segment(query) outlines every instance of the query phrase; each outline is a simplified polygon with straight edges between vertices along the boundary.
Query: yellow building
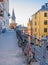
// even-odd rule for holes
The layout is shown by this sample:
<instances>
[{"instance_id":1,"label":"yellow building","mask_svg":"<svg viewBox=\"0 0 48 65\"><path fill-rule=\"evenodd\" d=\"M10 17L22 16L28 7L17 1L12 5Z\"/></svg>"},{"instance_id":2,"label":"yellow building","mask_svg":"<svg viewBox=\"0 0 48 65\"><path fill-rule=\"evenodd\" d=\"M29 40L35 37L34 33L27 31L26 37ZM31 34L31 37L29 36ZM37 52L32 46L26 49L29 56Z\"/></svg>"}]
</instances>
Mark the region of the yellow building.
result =
<instances>
[{"instance_id":1,"label":"yellow building","mask_svg":"<svg viewBox=\"0 0 48 65\"><path fill-rule=\"evenodd\" d=\"M39 38L40 40L43 35L48 36L48 3L44 3L46 4L42 6L42 8L33 15L32 16L32 33L34 36L35 34L37 38Z\"/></svg>"}]
</instances>

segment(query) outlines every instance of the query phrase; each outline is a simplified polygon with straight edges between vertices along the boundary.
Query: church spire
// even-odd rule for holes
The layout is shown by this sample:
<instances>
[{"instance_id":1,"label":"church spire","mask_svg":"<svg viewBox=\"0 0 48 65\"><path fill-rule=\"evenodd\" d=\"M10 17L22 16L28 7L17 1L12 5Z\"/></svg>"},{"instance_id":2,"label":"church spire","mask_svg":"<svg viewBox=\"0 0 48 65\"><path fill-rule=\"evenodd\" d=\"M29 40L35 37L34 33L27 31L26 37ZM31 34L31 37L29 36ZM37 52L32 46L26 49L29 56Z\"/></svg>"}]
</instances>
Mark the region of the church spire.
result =
<instances>
[{"instance_id":1,"label":"church spire","mask_svg":"<svg viewBox=\"0 0 48 65\"><path fill-rule=\"evenodd\" d=\"M12 11L12 19L15 23L15 17L14 8Z\"/></svg>"},{"instance_id":2,"label":"church spire","mask_svg":"<svg viewBox=\"0 0 48 65\"><path fill-rule=\"evenodd\" d=\"M29 17L29 21L30 23L30 19Z\"/></svg>"}]
</instances>

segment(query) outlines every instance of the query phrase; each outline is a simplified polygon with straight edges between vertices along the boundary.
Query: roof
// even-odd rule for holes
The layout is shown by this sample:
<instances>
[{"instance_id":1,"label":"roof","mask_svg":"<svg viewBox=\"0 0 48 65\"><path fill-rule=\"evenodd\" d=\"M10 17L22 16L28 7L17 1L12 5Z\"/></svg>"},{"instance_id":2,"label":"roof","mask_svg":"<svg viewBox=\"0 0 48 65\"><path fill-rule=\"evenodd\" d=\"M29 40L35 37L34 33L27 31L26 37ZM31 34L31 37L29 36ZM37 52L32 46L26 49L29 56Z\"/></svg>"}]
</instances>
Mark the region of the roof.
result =
<instances>
[{"instance_id":1,"label":"roof","mask_svg":"<svg viewBox=\"0 0 48 65\"><path fill-rule=\"evenodd\" d=\"M14 8L12 11L12 20L15 20L16 16L15 18Z\"/></svg>"},{"instance_id":2,"label":"roof","mask_svg":"<svg viewBox=\"0 0 48 65\"><path fill-rule=\"evenodd\" d=\"M44 3L46 4L41 6L43 7L40 9L34 14L32 16L36 14L41 11L48 11L48 3Z\"/></svg>"}]
</instances>

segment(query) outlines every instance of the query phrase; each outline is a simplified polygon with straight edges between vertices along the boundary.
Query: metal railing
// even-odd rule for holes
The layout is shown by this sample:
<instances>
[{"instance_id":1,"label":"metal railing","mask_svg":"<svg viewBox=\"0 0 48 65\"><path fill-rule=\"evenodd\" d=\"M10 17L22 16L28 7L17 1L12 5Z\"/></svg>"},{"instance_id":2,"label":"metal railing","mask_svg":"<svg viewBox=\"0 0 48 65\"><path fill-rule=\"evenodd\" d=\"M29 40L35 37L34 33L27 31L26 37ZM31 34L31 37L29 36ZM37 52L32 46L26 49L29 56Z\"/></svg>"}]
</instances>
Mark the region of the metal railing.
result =
<instances>
[{"instance_id":1,"label":"metal railing","mask_svg":"<svg viewBox=\"0 0 48 65\"><path fill-rule=\"evenodd\" d=\"M36 38L36 36L29 35L24 33L24 35L23 34L20 34L21 37L22 37L22 39L20 37L22 44L24 44L26 41L25 42L23 42L23 37L24 37L24 39L26 39L27 41L30 41L28 40L28 37L32 37L32 42L29 43L29 42L27 42L26 47L28 44L30 44L31 47L30 48L31 50L29 50L29 53L31 51L33 55L33 57L32 58L30 57L31 59L30 59L30 62L31 60L39 62L40 65L45 65L48 64L48 61L46 61L48 59L48 54L47 53L48 52L47 48L48 48L48 44L47 44L48 42L47 42L48 38L46 38L46 36L43 36L41 39ZM28 48L24 47L24 49L28 49ZM18 33L17 33L18 34ZM27 50L26 50L27 51ZM29 56L28 56L29 57ZM28 59L29 59L29 58Z\"/></svg>"}]
</instances>

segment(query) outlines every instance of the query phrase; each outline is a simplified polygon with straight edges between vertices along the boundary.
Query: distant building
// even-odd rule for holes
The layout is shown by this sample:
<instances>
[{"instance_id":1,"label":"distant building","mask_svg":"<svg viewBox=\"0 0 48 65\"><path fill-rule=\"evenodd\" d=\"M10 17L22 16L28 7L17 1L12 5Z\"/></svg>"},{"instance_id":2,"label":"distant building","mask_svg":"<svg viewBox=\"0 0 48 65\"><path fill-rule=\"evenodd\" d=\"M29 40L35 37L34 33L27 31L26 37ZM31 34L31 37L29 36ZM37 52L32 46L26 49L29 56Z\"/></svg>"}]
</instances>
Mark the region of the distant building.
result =
<instances>
[{"instance_id":1,"label":"distant building","mask_svg":"<svg viewBox=\"0 0 48 65\"><path fill-rule=\"evenodd\" d=\"M35 34L37 38L40 38L45 35L46 36L48 36L48 3L45 3L45 5L43 5L41 9L37 11L33 16L32 14L32 33L34 36Z\"/></svg>"},{"instance_id":2,"label":"distant building","mask_svg":"<svg viewBox=\"0 0 48 65\"><path fill-rule=\"evenodd\" d=\"M5 26L7 30L9 27L9 0L0 0L0 21L3 20L1 21L5 24L1 27L4 27Z\"/></svg>"},{"instance_id":3,"label":"distant building","mask_svg":"<svg viewBox=\"0 0 48 65\"><path fill-rule=\"evenodd\" d=\"M32 22L29 17L29 20L27 24L27 28L28 40L29 44L32 40Z\"/></svg>"},{"instance_id":4,"label":"distant building","mask_svg":"<svg viewBox=\"0 0 48 65\"><path fill-rule=\"evenodd\" d=\"M19 25L17 27L16 25L16 30L19 30L25 33L27 33L27 27Z\"/></svg>"},{"instance_id":5,"label":"distant building","mask_svg":"<svg viewBox=\"0 0 48 65\"><path fill-rule=\"evenodd\" d=\"M27 24L27 32L30 36L32 33L32 29L31 31L32 24L32 22L29 17L29 20Z\"/></svg>"}]
</instances>

